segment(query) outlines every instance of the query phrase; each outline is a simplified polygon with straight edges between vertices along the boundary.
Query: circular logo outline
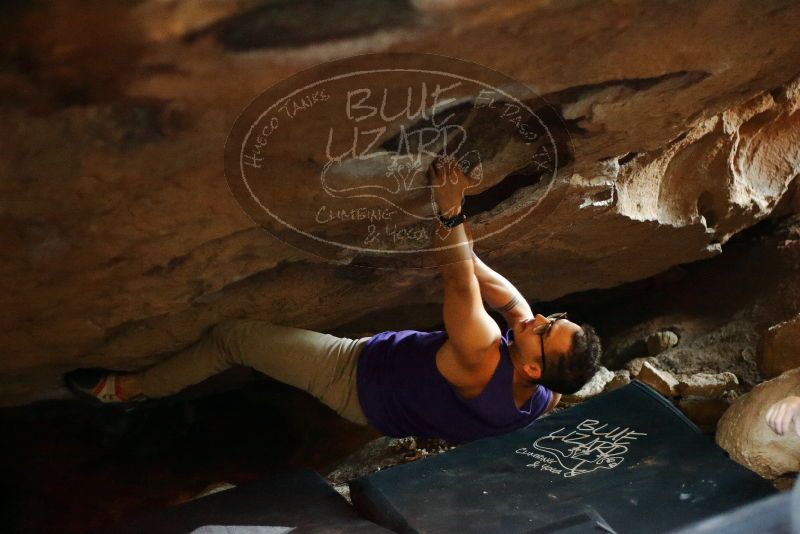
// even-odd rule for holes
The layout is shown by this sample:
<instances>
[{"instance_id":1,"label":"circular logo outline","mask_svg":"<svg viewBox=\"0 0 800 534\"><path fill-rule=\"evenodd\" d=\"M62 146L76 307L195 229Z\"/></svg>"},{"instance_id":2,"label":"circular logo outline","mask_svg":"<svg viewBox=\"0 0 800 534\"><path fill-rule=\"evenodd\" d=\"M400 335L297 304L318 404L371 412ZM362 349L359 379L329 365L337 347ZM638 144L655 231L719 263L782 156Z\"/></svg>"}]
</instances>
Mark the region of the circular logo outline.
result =
<instances>
[{"instance_id":1,"label":"circular logo outline","mask_svg":"<svg viewBox=\"0 0 800 534\"><path fill-rule=\"evenodd\" d=\"M438 75L475 84L495 92L511 100L527 111L542 127L554 149L553 153L554 163L545 189L534 202L510 222L473 240L476 243L506 231L536 210L549 193L557 180L560 169L557 142L552 133L540 116L521 100L504 90L482 81L459 74L438 70L410 68L384 68L380 69L357 70L327 77L304 85L279 98L251 121L237 151L238 174L235 178L243 184L250 198L261 211L282 226L303 237L337 248L354 252L388 256L402 254L422 254L460 246L459 244L408 250L382 250L354 245L331 240L301 229L282 218L267 207L259 196L253 191L244 168L244 158L245 146L252 136L255 128L270 111L297 94L329 82L363 75L400 72ZM318 64L298 72L289 77L274 84L254 98L237 117L235 125L258 100L281 84L320 68L351 60L381 57L429 57L441 60L449 60L486 70L519 84L547 106L553 108L545 99L534 92L530 87L486 66L456 58L437 54L409 53L395 53L391 52L355 55ZM328 261L340 263L352 263L324 256L284 240L255 219L243 205L243 210L252 221L282 242ZM240 204L231 182L231 177L226 164L226 174L231 192ZM564 132L568 146L572 147L571 137L565 126ZM372 197L382 198L375 195L357 195L349 198ZM227 136L230 143L235 127Z\"/></svg>"}]
</instances>

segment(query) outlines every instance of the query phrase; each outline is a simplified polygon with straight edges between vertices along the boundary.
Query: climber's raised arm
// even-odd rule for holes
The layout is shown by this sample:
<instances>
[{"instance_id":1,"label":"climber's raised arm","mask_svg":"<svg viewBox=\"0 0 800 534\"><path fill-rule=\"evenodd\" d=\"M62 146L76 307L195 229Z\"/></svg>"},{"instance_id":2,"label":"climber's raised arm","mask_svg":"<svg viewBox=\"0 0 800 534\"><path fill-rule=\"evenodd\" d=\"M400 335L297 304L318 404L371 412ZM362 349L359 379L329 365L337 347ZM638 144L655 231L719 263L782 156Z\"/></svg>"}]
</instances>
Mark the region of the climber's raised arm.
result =
<instances>
[{"instance_id":1,"label":"climber's raised arm","mask_svg":"<svg viewBox=\"0 0 800 534\"><path fill-rule=\"evenodd\" d=\"M443 315L449 343L454 350L454 355L459 364L466 369L477 367L482 363L487 352L498 343L501 335L500 329L484 308L479 285L475 273L475 264L472 258L472 244L465 230L465 223L459 221L464 189L469 185L466 177L452 159L444 159L429 170L429 179L434 191L435 207L442 220L433 236L433 244L444 287Z\"/></svg>"},{"instance_id":2,"label":"climber's raised arm","mask_svg":"<svg viewBox=\"0 0 800 534\"><path fill-rule=\"evenodd\" d=\"M526 299L511 282L488 266L473 251L473 255L475 274L479 284L482 298L487 305L502 315L510 328L519 321L533 317L533 313ZM465 227L468 237L472 241L472 235L469 227Z\"/></svg>"},{"instance_id":3,"label":"climber's raised arm","mask_svg":"<svg viewBox=\"0 0 800 534\"><path fill-rule=\"evenodd\" d=\"M503 315L508 325L512 326L519 321L533 317L532 310L524 297L511 282L485 264L477 255L473 255L476 277L478 281L482 298L491 308Z\"/></svg>"}]
</instances>

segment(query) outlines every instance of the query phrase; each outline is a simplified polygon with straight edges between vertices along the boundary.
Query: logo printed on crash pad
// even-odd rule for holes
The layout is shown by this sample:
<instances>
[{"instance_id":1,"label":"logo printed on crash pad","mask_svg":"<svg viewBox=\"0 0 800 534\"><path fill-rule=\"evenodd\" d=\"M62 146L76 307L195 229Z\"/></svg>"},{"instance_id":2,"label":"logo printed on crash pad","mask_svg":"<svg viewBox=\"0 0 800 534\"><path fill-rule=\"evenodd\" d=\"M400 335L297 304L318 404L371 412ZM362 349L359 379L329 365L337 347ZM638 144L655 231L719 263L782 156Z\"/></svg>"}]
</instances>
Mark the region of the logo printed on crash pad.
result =
<instances>
[{"instance_id":1,"label":"logo printed on crash pad","mask_svg":"<svg viewBox=\"0 0 800 534\"><path fill-rule=\"evenodd\" d=\"M535 460L525 466L560 475L567 478L586 474L601 469L612 469L619 466L624 460L630 445L640 437L648 435L626 427L611 427L596 420L586 419L572 429L563 427L535 440L530 449L525 447L515 450L516 453Z\"/></svg>"}]
</instances>

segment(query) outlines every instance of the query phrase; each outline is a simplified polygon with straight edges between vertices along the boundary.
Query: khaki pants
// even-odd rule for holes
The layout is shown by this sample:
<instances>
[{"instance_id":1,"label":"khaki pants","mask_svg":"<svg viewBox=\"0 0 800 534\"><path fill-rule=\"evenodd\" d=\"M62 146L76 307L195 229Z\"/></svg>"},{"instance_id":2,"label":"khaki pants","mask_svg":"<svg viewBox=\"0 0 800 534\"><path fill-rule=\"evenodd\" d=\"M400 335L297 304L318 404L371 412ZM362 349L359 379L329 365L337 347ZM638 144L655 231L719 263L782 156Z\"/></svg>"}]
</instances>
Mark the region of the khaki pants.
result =
<instances>
[{"instance_id":1,"label":"khaki pants","mask_svg":"<svg viewBox=\"0 0 800 534\"><path fill-rule=\"evenodd\" d=\"M151 398L168 396L236 365L249 366L273 378L306 391L350 421L364 425L368 424L358 401L356 382L356 365L358 356L369 338L349 339L302 329L280 326L257 320L228 320L217 325L195 345L148 369L138 375L143 394Z\"/></svg>"}]
</instances>

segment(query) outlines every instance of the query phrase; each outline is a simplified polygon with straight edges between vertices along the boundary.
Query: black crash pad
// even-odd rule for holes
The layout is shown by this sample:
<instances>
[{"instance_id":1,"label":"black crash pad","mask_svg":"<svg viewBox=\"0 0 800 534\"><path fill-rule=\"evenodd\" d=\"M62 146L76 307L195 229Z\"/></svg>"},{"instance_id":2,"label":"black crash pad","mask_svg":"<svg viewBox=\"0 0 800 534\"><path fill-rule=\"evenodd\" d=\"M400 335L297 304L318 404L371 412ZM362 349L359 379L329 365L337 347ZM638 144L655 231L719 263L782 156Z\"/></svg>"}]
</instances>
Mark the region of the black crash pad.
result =
<instances>
[{"instance_id":1,"label":"black crash pad","mask_svg":"<svg viewBox=\"0 0 800 534\"><path fill-rule=\"evenodd\" d=\"M785 534L800 532L800 486L795 485L793 490L769 496L735 509L700 521L673 533L675 534Z\"/></svg>"},{"instance_id":2,"label":"black crash pad","mask_svg":"<svg viewBox=\"0 0 800 534\"><path fill-rule=\"evenodd\" d=\"M387 533L386 529L359 518L354 509L323 479L314 471L301 471L294 473L284 473L265 480L244 485L181 504L159 510L140 518L103 528L101 532L107 533L188 534L198 528L204 534L277 534L291 529L292 534L309 533Z\"/></svg>"},{"instance_id":3,"label":"black crash pad","mask_svg":"<svg viewBox=\"0 0 800 534\"><path fill-rule=\"evenodd\" d=\"M352 501L363 516L399 532L501 532L505 533L572 532L589 507L616 532L664 532L774 493L772 485L734 462L664 397L636 380L629 385L541 419L518 431L465 444L447 453L359 478L350 484ZM589 525L585 532L603 532L604 527Z\"/></svg>"}]
</instances>

